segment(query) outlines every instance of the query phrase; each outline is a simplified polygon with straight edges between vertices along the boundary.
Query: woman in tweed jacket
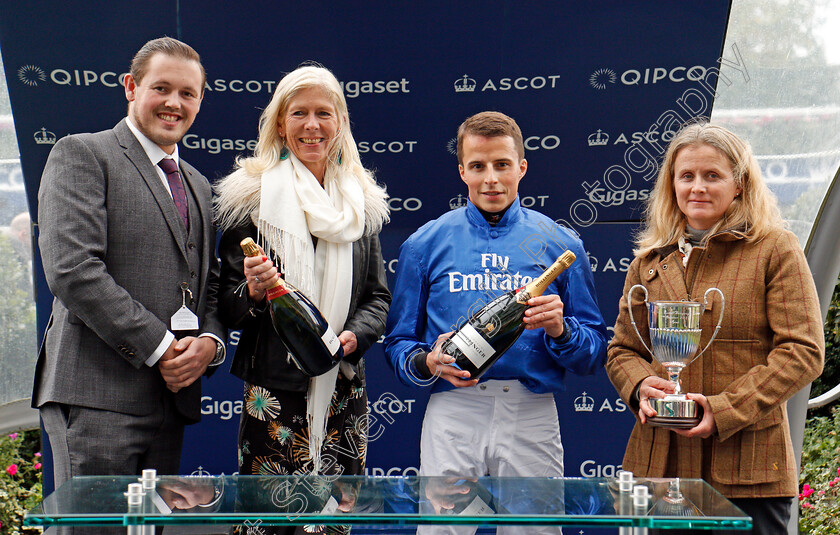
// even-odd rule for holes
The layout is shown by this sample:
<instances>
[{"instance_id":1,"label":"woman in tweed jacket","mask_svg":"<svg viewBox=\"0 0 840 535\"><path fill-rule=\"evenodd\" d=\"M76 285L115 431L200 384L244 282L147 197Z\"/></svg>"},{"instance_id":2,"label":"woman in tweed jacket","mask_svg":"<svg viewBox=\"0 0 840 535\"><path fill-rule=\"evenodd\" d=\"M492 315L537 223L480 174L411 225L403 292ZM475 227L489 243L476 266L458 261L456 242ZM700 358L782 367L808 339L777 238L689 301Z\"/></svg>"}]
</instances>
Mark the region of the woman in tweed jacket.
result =
<instances>
[{"instance_id":1,"label":"woman in tweed jacket","mask_svg":"<svg viewBox=\"0 0 840 535\"><path fill-rule=\"evenodd\" d=\"M683 128L670 143L645 213L645 223L636 241L635 257L628 271L614 334L608 349L607 374L623 399L638 416L625 453L623 468L643 477L702 478L754 518L754 533L785 533L792 501L799 488L785 402L822 372L824 357L823 327L815 286L796 235L785 229L775 199L763 181L758 164L748 144L724 128L700 122ZM657 415L647 401L674 392L666 371L643 346L631 325L631 309L643 339L650 340L641 292L634 294L632 307L628 307L627 291L638 283L648 289L650 301L702 301L707 288L718 287L726 297L721 330L707 351L681 373L681 389L703 409L701 422L693 428L672 430L650 425L648 418ZM700 347L705 347L719 318L721 301L710 292L711 307L702 314Z\"/></svg>"}]
</instances>

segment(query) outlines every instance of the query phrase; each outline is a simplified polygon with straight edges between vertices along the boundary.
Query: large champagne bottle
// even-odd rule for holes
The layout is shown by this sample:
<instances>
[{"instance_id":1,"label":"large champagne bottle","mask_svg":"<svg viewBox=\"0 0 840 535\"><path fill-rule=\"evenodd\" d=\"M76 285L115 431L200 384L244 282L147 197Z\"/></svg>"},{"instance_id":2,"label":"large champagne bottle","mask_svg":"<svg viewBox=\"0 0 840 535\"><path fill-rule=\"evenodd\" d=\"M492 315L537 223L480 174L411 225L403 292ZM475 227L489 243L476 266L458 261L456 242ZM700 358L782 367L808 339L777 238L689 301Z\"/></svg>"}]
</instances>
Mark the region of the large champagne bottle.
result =
<instances>
[{"instance_id":1,"label":"large champagne bottle","mask_svg":"<svg viewBox=\"0 0 840 535\"><path fill-rule=\"evenodd\" d=\"M336 335L318 309L305 295L280 277L267 292L267 299L273 326L289 353L294 364L304 373L309 376L320 375L333 368L343 357L343 351ZM251 257L261 255L260 250L251 238L245 238L240 244L245 255Z\"/></svg>"},{"instance_id":2,"label":"large champagne bottle","mask_svg":"<svg viewBox=\"0 0 840 535\"><path fill-rule=\"evenodd\" d=\"M478 378L508 350L522 333L525 327L523 320L525 311L528 307L527 302L530 298L541 295L553 280L572 264L577 257L570 251L566 251L543 273L525 286L508 292L487 304L470 318L466 323L443 342L441 349L443 353L453 356L458 367L469 372L472 379Z\"/></svg>"}]
</instances>

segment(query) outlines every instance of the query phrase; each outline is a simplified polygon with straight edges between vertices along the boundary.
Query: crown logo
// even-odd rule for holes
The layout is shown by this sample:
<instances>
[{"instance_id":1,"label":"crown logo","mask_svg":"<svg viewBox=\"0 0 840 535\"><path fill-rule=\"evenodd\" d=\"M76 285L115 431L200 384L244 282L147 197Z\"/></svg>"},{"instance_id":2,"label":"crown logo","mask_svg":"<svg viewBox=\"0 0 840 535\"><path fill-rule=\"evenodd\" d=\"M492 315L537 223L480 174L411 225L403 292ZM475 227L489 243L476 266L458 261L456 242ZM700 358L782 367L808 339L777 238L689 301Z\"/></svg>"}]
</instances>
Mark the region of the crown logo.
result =
<instances>
[{"instance_id":1,"label":"crown logo","mask_svg":"<svg viewBox=\"0 0 840 535\"><path fill-rule=\"evenodd\" d=\"M204 477L212 475L208 472L209 471L204 470L202 466L199 466L196 470L191 473L190 476L200 477Z\"/></svg>"},{"instance_id":2,"label":"crown logo","mask_svg":"<svg viewBox=\"0 0 840 535\"><path fill-rule=\"evenodd\" d=\"M590 253L587 250L587 255L589 258L592 273L597 271L598 263L598 259Z\"/></svg>"},{"instance_id":3,"label":"crown logo","mask_svg":"<svg viewBox=\"0 0 840 535\"><path fill-rule=\"evenodd\" d=\"M574 407L576 412L592 412L594 407L594 400L592 397L588 396L586 392L583 392L581 396L577 397L574 401Z\"/></svg>"},{"instance_id":4,"label":"crown logo","mask_svg":"<svg viewBox=\"0 0 840 535\"><path fill-rule=\"evenodd\" d=\"M473 92L476 87L476 83L474 79L470 78L465 74L463 78L459 78L454 84L455 92Z\"/></svg>"},{"instance_id":5,"label":"crown logo","mask_svg":"<svg viewBox=\"0 0 840 535\"><path fill-rule=\"evenodd\" d=\"M33 135L36 144L43 145L54 145L56 142L56 135L52 132L47 130L43 127Z\"/></svg>"},{"instance_id":6,"label":"crown logo","mask_svg":"<svg viewBox=\"0 0 840 535\"><path fill-rule=\"evenodd\" d=\"M596 132L588 136L588 146L603 146L607 145L610 136L599 129Z\"/></svg>"},{"instance_id":7,"label":"crown logo","mask_svg":"<svg viewBox=\"0 0 840 535\"><path fill-rule=\"evenodd\" d=\"M449 200L449 204L450 210L453 210L467 206L467 199L460 194L456 197Z\"/></svg>"}]
</instances>

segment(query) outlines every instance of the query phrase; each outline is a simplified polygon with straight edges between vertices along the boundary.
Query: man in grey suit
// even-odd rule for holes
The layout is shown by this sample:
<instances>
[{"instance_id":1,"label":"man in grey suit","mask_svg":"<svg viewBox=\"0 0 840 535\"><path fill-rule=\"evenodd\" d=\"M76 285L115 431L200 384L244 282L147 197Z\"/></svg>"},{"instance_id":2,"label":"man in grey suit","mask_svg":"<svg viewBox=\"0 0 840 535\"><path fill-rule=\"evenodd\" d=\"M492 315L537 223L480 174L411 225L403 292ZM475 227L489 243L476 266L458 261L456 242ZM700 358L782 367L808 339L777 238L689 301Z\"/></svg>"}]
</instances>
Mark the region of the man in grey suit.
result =
<instances>
[{"instance_id":1,"label":"man in grey suit","mask_svg":"<svg viewBox=\"0 0 840 535\"><path fill-rule=\"evenodd\" d=\"M200 376L224 359L224 330L215 310L218 273L211 208L211 188L204 176L179 158L177 144L194 121L202 100L205 76L198 54L189 46L169 37L148 41L135 56L124 82L129 115L109 131L66 136L51 151L43 173L38 197L39 241L46 278L55 299L37 365L32 401L39 410L53 453L56 487L74 475L135 474L148 467L170 475L178 472L184 425L200 419Z\"/></svg>"}]
</instances>

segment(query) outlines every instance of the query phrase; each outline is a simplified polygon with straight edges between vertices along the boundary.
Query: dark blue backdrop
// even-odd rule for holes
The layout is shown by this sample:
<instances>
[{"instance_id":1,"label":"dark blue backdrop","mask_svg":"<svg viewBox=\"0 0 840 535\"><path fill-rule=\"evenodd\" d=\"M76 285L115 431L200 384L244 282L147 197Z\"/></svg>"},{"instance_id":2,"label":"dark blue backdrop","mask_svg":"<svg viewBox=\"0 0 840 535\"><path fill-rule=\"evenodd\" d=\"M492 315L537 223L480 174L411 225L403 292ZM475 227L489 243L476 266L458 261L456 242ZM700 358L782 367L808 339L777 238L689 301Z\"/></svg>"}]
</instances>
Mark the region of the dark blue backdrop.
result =
<instances>
[{"instance_id":1,"label":"dark blue backdrop","mask_svg":"<svg viewBox=\"0 0 840 535\"><path fill-rule=\"evenodd\" d=\"M54 140L72 133L110 128L125 114L126 102L119 82L134 52L148 39L164 35L179 37L199 50L209 77L199 118L182 142L181 155L214 180L230 171L234 157L254 147L259 113L269 100L277 80L305 60L315 60L330 68L343 83L364 164L373 169L391 194L392 223L381 233L386 266L393 277L399 244L420 225L450 209L466 191L457 173L454 143L456 128L466 116L490 108L516 117L525 135L529 172L520 189L523 203L577 229L587 246L604 318L612 326L631 253L630 237L651 184L656 159L679 124L697 115L710 115L720 64L743 65L735 50L722 50L730 2L608 1L578 3L493 1L420 5L414 2L366 3L167 1L141 8L135 3L62 2L58 3L0 1L0 38L33 221L41 170ZM568 476L610 476L621 461L633 419L602 372L591 378L568 377L567 392L557 397ZM420 425L428 393L398 384L385 363L379 343L367 355L370 406L374 417L368 459L369 474L414 474L418 465ZM223 371L205 381L202 423L188 429L181 469L185 472L232 473L236 468L235 442L241 403L241 382ZM39 272L38 305L40 332L49 316L51 297ZM233 332L230 352L238 339Z\"/></svg>"}]
</instances>

